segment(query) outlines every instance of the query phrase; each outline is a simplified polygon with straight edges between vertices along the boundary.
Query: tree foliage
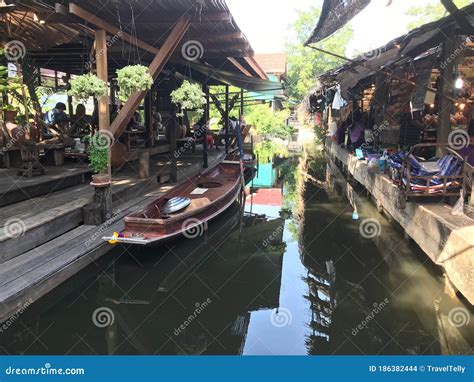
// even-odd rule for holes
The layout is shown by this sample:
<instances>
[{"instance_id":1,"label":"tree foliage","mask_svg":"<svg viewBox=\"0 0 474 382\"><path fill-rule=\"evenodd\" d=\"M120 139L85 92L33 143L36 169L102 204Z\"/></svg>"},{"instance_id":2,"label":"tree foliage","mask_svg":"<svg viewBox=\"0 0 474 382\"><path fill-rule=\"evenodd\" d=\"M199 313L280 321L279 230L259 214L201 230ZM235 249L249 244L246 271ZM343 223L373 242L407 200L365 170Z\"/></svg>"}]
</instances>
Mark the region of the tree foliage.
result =
<instances>
[{"instance_id":1,"label":"tree foliage","mask_svg":"<svg viewBox=\"0 0 474 382\"><path fill-rule=\"evenodd\" d=\"M306 11L299 11L299 15L297 21L292 25L292 29L296 32L296 42L287 46L288 60L288 82L291 98L297 102L301 101L306 95L310 88L314 86L317 75L323 73L344 63L344 61L333 56L319 52L304 45L316 25L320 15L320 8L312 7ZM353 33L352 29L348 24L332 36L318 43L319 48L341 55L345 55L346 47L352 37Z\"/></svg>"},{"instance_id":2,"label":"tree foliage","mask_svg":"<svg viewBox=\"0 0 474 382\"><path fill-rule=\"evenodd\" d=\"M289 111L286 109L273 112L271 108L267 105L263 104L259 105L253 106L245 116L246 122L254 126L258 134L269 137L276 137L286 139L292 132L292 128L286 124L286 121L289 116Z\"/></svg>"},{"instance_id":3,"label":"tree foliage","mask_svg":"<svg viewBox=\"0 0 474 382\"><path fill-rule=\"evenodd\" d=\"M431 4L427 4L423 6L415 6L411 7L407 10L406 15L412 17L412 19L407 26L409 30L411 30L430 22L435 21L439 19L448 15L446 8L438 1L438 2ZM454 0L454 2L458 8L464 7L472 3L472 0Z\"/></svg>"}]
</instances>

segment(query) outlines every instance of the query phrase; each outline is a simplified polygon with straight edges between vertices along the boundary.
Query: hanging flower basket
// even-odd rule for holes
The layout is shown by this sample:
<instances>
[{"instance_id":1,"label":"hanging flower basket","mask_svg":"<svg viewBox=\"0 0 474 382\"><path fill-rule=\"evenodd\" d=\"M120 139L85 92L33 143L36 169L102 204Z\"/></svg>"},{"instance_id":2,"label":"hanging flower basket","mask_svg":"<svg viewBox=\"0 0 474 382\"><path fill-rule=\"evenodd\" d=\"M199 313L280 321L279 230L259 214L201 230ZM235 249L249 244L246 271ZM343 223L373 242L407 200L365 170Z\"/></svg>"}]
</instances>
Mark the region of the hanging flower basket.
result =
<instances>
[{"instance_id":1,"label":"hanging flower basket","mask_svg":"<svg viewBox=\"0 0 474 382\"><path fill-rule=\"evenodd\" d=\"M150 90L153 84L153 79L149 72L148 68L144 66L140 65L130 65L118 70L117 71L117 81L119 89L118 96L121 101L125 102L129 99L131 95L139 91L143 91Z\"/></svg>"},{"instance_id":2,"label":"hanging flower basket","mask_svg":"<svg viewBox=\"0 0 474 382\"><path fill-rule=\"evenodd\" d=\"M99 79L96 75L89 73L90 74L81 75L76 77L70 81L71 87L68 93L71 96L84 101L88 100L90 97L94 97L98 98L107 95L107 84L103 81Z\"/></svg>"},{"instance_id":3,"label":"hanging flower basket","mask_svg":"<svg viewBox=\"0 0 474 382\"><path fill-rule=\"evenodd\" d=\"M199 119L203 115L204 111L203 107L206 103L205 95L198 83L190 83L189 81L185 80L182 85L171 93L171 99L173 103L177 105L180 109L176 115L180 117L184 116L184 111L194 111Z\"/></svg>"}]
</instances>

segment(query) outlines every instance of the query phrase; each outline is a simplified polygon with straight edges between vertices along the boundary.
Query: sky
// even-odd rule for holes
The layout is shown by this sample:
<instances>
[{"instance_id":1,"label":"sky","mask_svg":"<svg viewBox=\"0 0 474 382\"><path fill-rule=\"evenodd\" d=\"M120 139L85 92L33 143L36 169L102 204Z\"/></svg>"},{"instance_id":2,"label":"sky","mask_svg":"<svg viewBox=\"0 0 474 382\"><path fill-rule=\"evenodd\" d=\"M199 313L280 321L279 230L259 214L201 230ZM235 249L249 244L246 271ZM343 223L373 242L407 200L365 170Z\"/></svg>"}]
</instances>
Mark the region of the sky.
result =
<instances>
[{"instance_id":1,"label":"sky","mask_svg":"<svg viewBox=\"0 0 474 382\"><path fill-rule=\"evenodd\" d=\"M237 23L249 40L256 53L267 53L284 52L286 43L294 39L290 26L297 18L297 9L303 10L308 9L311 5L318 6L322 5L322 0L227 0L228 5ZM356 52L364 52L384 45L394 38L407 33L406 26L411 19L403 14L411 6L424 5L428 3L436 3L440 0L392 0L392 4L387 8L388 0L374 0L358 15L352 21L354 32L353 40L348 47L348 54L351 55Z\"/></svg>"}]
</instances>

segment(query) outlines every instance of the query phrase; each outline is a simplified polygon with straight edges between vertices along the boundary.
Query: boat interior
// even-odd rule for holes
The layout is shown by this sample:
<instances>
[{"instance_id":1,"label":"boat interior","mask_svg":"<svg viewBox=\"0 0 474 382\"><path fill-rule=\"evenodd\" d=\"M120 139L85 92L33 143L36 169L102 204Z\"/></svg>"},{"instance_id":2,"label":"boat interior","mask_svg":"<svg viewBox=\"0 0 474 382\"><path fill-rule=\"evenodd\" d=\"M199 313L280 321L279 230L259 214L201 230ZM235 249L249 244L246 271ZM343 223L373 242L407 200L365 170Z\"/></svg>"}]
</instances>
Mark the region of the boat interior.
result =
<instances>
[{"instance_id":1,"label":"boat interior","mask_svg":"<svg viewBox=\"0 0 474 382\"><path fill-rule=\"evenodd\" d=\"M136 223L145 222L150 223L151 219L154 223L163 224L169 224L195 215L200 212L205 210L216 204L234 190L237 184L240 184L241 173L240 164L222 164L217 166L210 170L191 178L186 182L162 196L137 213L132 214L125 218L125 222ZM167 212L169 202L177 200L179 198L183 208L179 209L174 212Z\"/></svg>"}]
</instances>

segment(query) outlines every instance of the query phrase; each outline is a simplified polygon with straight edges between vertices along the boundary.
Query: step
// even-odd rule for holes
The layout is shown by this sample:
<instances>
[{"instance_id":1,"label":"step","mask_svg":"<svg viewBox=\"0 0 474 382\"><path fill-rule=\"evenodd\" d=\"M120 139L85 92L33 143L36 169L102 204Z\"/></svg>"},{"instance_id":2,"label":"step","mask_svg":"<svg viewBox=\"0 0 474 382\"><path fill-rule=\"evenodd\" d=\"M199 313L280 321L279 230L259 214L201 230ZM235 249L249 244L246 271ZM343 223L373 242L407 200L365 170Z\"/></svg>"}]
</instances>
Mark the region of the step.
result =
<instances>
[{"instance_id":1,"label":"step","mask_svg":"<svg viewBox=\"0 0 474 382\"><path fill-rule=\"evenodd\" d=\"M3 220L0 227L0 264L12 259L61 235L79 226L83 221L83 208L91 199L87 197L81 197L69 202L66 202L61 205L22 219L20 215ZM12 236L12 231L21 234L18 236Z\"/></svg>"},{"instance_id":2,"label":"step","mask_svg":"<svg viewBox=\"0 0 474 382\"><path fill-rule=\"evenodd\" d=\"M72 168L64 170L60 167L47 170L47 174L29 179L17 177L16 175L8 175L8 170L3 169L1 172L4 176L0 176L0 207L5 206L40 196L49 194L53 191L58 191L84 183L86 175L90 174L90 170L86 168Z\"/></svg>"},{"instance_id":3,"label":"step","mask_svg":"<svg viewBox=\"0 0 474 382\"><path fill-rule=\"evenodd\" d=\"M0 301L2 308L0 312L0 323L16 312L18 308L28 302L35 301L81 270L95 260L107 252L110 247L105 242L101 243L101 237L97 235L97 227L83 225L72 230L61 236L3 264L0 273ZM120 222L108 229L118 229ZM89 241L90 245L85 244Z\"/></svg>"}]
</instances>

